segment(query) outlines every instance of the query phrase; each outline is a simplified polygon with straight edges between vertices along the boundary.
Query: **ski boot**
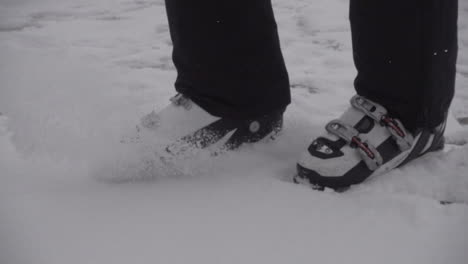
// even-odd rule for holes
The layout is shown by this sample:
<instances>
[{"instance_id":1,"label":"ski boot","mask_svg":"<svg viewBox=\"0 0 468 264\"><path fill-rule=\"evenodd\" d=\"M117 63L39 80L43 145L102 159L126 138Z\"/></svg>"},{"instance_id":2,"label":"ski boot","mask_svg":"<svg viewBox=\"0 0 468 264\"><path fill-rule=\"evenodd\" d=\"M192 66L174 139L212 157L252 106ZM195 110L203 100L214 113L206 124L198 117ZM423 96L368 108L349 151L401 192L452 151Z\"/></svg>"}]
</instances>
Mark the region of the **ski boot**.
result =
<instances>
[{"instance_id":1,"label":"ski boot","mask_svg":"<svg viewBox=\"0 0 468 264\"><path fill-rule=\"evenodd\" d=\"M297 174L294 178L295 183L305 183L310 184L317 189L329 188L339 191L345 190L352 185L358 184L371 177L385 173L429 152L442 149L444 145L444 138L445 122L432 129L419 129L412 133L406 129L398 119L392 118L384 107L364 97L357 95L351 99L351 107L338 119L329 122L326 126L326 133L314 140L302 155L297 165Z\"/></svg>"},{"instance_id":2,"label":"ski boot","mask_svg":"<svg viewBox=\"0 0 468 264\"><path fill-rule=\"evenodd\" d=\"M171 99L171 104L158 113L153 111L142 119L142 126L155 132L159 138L168 142L165 151L171 155L176 156L189 151L203 149L214 146L218 151L233 150L246 143L253 143L269 137L274 137L282 128L283 115L284 109L270 114L264 115L249 119L233 119L214 116L204 110L187 97L181 94L178 94Z\"/></svg>"}]
</instances>

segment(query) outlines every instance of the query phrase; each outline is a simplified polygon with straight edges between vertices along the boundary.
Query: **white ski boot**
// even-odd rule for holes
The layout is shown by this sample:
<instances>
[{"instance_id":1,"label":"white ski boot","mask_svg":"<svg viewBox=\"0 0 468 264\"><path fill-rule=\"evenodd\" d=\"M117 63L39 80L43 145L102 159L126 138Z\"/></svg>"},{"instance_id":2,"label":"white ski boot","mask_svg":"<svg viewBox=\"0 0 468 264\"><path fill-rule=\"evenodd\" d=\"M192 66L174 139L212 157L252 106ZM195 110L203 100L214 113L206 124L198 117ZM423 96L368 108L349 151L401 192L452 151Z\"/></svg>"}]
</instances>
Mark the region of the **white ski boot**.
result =
<instances>
[{"instance_id":1,"label":"white ski boot","mask_svg":"<svg viewBox=\"0 0 468 264\"><path fill-rule=\"evenodd\" d=\"M332 121L326 125L326 133L322 136L315 139L301 157L297 165L298 173L293 180L298 183L308 183L320 190L326 187L338 190L345 189L352 185L360 183L370 177L384 173L390 170L403 165L412 160L431 151L443 149L444 141L443 135L445 128L445 122L433 129L420 129L414 133L410 133L399 120L390 117L384 107L361 96L357 95L351 99L351 107L338 119Z\"/></svg>"},{"instance_id":2,"label":"white ski boot","mask_svg":"<svg viewBox=\"0 0 468 264\"><path fill-rule=\"evenodd\" d=\"M168 154L175 156L179 155L188 151L203 149L215 145L217 150L233 150L245 143L254 143L268 137L272 137L278 133L282 127L282 118L284 110L250 119L233 119L217 117L210 114L204 110L188 98L181 94L178 94L171 99L171 104L158 113L153 112L146 116L142 120L142 126L156 134L158 138L167 143L165 150Z\"/></svg>"}]
</instances>

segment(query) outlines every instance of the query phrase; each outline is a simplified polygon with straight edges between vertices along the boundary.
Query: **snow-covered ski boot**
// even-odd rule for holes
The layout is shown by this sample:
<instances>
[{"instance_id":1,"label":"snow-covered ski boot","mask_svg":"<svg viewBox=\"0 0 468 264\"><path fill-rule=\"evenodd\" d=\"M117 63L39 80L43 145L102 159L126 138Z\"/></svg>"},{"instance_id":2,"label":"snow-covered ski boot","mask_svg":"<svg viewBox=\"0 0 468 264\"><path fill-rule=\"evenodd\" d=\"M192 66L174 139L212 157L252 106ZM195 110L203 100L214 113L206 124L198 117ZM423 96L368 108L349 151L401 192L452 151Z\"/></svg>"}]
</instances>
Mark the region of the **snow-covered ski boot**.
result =
<instances>
[{"instance_id":1,"label":"snow-covered ski boot","mask_svg":"<svg viewBox=\"0 0 468 264\"><path fill-rule=\"evenodd\" d=\"M171 99L171 103L161 111L157 113L153 111L142 119L142 126L157 134L158 139L167 143L165 151L172 156L176 156L210 147L217 149L212 153L219 153L219 151L232 150L237 148L245 143L254 143L268 137L273 137L279 132L282 127L283 115L284 109L280 111L250 119L233 119L217 117L210 114L200 107L187 97L181 94L178 94Z\"/></svg>"},{"instance_id":2,"label":"snow-covered ski boot","mask_svg":"<svg viewBox=\"0 0 468 264\"><path fill-rule=\"evenodd\" d=\"M302 155L297 165L298 173L293 180L298 183L307 183L318 189L326 187L338 190L344 190L352 185L360 183L370 177L387 172L429 152L442 149L444 145L444 138L445 122L433 129L420 129L413 133L409 132L398 119L392 118L384 107L361 96L357 95L351 99L351 107L338 119L329 122L326 126L326 133L314 140Z\"/></svg>"}]
</instances>

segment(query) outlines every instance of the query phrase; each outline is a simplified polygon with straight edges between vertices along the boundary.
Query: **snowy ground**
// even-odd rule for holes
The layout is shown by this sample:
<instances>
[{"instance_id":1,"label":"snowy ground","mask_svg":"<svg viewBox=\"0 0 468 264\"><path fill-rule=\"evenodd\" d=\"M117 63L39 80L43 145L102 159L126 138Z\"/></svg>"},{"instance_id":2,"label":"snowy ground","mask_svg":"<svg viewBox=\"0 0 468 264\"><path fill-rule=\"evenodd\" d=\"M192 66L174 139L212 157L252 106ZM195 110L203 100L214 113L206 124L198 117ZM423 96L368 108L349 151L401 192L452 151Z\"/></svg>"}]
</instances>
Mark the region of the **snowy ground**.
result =
<instances>
[{"instance_id":1,"label":"snowy ground","mask_svg":"<svg viewBox=\"0 0 468 264\"><path fill-rule=\"evenodd\" d=\"M170 59L171 47L163 0L0 0L0 264L181 263L409 263L468 264L468 146L461 146L430 155L390 174L373 179L345 194L323 193L289 183L285 178L293 174L296 159L310 139L321 131L323 123L343 111L353 91L351 84L355 73L352 62L346 0L274 0L284 53L292 80L293 104L288 110L284 134L275 143L258 145L212 160L201 157L186 165L193 173L173 178L162 171L146 169L153 142L143 142L145 146L119 143L122 136L132 134L141 115L164 106L171 95L175 72ZM468 0L460 0L460 51L457 80L457 93L451 114L467 124L468 113ZM468 129L451 122L448 135L449 142L461 144L468 141ZM460 203L441 206L436 200L452 200Z\"/></svg>"}]
</instances>

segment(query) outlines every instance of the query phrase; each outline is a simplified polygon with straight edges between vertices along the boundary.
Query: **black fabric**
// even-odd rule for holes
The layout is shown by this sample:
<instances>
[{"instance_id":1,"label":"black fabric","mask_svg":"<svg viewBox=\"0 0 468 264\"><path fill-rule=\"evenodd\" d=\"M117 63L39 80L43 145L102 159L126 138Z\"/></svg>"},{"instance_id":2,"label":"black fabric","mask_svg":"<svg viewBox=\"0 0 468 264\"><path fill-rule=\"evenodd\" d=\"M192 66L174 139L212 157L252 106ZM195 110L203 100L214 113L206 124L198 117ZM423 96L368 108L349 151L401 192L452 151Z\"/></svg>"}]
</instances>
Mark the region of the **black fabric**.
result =
<instances>
[{"instance_id":1,"label":"black fabric","mask_svg":"<svg viewBox=\"0 0 468 264\"><path fill-rule=\"evenodd\" d=\"M288 77L280 49L276 25L270 0L166 0L166 4L173 46L173 59L178 72L176 90L188 96L212 115L234 118L249 118L283 108L290 103L289 84ZM457 20L458 0L350 0L350 13L354 59L358 74L354 82L357 93L383 105L409 129L413 131L417 128L433 128L443 121L453 96L455 80L457 49Z\"/></svg>"},{"instance_id":2,"label":"black fabric","mask_svg":"<svg viewBox=\"0 0 468 264\"><path fill-rule=\"evenodd\" d=\"M173 60L178 72L178 76L175 85L177 91L186 95L203 108L215 116L234 118L251 118L277 110L285 108L290 102L289 80L280 47L276 24L270 0L166 0L166 5L173 46Z\"/></svg>"},{"instance_id":3,"label":"black fabric","mask_svg":"<svg viewBox=\"0 0 468 264\"><path fill-rule=\"evenodd\" d=\"M432 128L442 123L453 97L455 82L457 50L457 24L458 0L453 0L351 0L350 11L354 59L358 74L355 80L355 86L357 93L383 105L409 129L413 131L417 128Z\"/></svg>"}]
</instances>

